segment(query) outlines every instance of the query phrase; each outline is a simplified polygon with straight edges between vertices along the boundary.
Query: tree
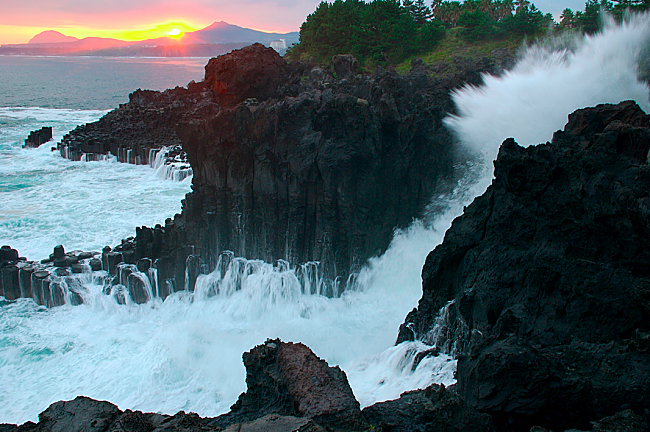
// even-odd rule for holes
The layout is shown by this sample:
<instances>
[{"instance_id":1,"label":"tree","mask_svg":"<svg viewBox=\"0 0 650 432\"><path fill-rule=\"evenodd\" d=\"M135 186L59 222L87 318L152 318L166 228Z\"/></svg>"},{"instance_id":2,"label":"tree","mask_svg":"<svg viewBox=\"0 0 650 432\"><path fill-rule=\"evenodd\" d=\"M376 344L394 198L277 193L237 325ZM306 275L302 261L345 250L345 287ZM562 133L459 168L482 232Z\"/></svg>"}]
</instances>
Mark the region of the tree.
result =
<instances>
[{"instance_id":1,"label":"tree","mask_svg":"<svg viewBox=\"0 0 650 432\"><path fill-rule=\"evenodd\" d=\"M572 29L576 28L576 18L573 12L570 8L566 8L560 17L560 21L559 25L561 28L568 29Z\"/></svg>"},{"instance_id":2,"label":"tree","mask_svg":"<svg viewBox=\"0 0 650 432\"><path fill-rule=\"evenodd\" d=\"M402 4L405 9L409 11L410 15L418 26L422 26L426 21L432 18L432 13L430 8L426 5L425 0L403 0Z\"/></svg>"}]
</instances>

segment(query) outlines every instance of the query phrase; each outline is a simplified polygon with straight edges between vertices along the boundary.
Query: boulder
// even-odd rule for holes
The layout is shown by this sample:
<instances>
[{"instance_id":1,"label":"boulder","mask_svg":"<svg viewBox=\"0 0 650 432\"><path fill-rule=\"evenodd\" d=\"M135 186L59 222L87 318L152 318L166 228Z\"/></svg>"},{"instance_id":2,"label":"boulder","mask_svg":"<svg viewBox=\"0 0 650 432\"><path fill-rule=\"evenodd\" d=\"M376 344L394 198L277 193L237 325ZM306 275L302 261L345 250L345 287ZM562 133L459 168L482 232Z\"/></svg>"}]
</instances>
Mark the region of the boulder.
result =
<instances>
[{"instance_id":1,"label":"boulder","mask_svg":"<svg viewBox=\"0 0 650 432\"><path fill-rule=\"evenodd\" d=\"M229 413L222 418L229 423L254 420L269 414L310 418L319 425L332 430L341 430L352 431L365 429L367 426L344 372L337 367L329 367L325 361L319 358L307 347L300 343L287 343L277 340L270 340L244 354L243 358L247 373L247 391L241 394Z\"/></svg>"},{"instance_id":2,"label":"boulder","mask_svg":"<svg viewBox=\"0 0 650 432\"><path fill-rule=\"evenodd\" d=\"M24 147L33 148L37 148L42 144L51 140L53 136L53 127L43 127L39 130L31 131L28 137L25 141Z\"/></svg>"},{"instance_id":3,"label":"boulder","mask_svg":"<svg viewBox=\"0 0 650 432\"><path fill-rule=\"evenodd\" d=\"M511 139L504 141L495 164L495 179L485 193L478 197L452 225L441 244L428 255L423 271L423 297L401 327L397 341L417 339L453 350L458 358L458 392L473 408L492 415L498 428L526 431L534 425L557 431L574 428L591 429L590 422L629 408L640 414L650 406L650 357L644 337L650 329L650 172L647 155L650 148L650 118L632 101L611 105L601 105L572 113L564 130L555 133L552 142L522 149ZM442 309L446 327L444 336L433 327Z\"/></svg>"},{"instance_id":4,"label":"boulder","mask_svg":"<svg viewBox=\"0 0 650 432\"><path fill-rule=\"evenodd\" d=\"M234 51L229 54L210 59L205 68L205 85L212 91L217 102L222 106L231 107L250 98L254 98L261 102L278 95L278 89L287 79L287 64L274 49L268 48L261 44L257 43Z\"/></svg>"}]
</instances>

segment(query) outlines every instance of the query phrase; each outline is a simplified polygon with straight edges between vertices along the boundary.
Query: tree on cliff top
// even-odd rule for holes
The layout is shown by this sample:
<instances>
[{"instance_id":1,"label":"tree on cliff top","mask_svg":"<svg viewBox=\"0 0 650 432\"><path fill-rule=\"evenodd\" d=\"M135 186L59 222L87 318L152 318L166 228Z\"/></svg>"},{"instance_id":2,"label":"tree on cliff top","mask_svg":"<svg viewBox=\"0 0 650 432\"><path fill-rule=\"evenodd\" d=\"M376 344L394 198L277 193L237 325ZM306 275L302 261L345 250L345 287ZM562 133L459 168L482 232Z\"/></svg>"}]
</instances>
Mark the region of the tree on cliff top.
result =
<instances>
[{"instance_id":1,"label":"tree on cliff top","mask_svg":"<svg viewBox=\"0 0 650 432\"><path fill-rule=\"evenodd\" d=\"M375 0L369 3L358 0L337 0L332 3L321 2L314 13L310 14L302 25L300 32L300 44L292 50L291 55L309 54L320 62L329 62L333 55L351 53L363 63L369 61L376 64L396 63L407 57L432 48L444 35L444 29L438 23L424 20L420 26L410 10L402 6L399 0ZM412 5L417 7L417 2Z\"/></svg>"}]
</instances>

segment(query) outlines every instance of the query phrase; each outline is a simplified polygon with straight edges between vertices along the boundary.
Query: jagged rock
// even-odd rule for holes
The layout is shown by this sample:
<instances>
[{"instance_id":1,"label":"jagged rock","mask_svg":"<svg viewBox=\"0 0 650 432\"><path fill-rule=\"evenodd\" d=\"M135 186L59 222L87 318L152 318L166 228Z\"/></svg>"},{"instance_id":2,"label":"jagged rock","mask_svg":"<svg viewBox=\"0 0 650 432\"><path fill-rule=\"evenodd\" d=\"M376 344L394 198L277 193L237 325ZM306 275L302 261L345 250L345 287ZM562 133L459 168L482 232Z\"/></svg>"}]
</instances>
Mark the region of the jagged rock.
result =
<instances>
[{"instance_id":1,"label":"jagged rock","mask_svg":"<svg viewBox=\"0 0 650 432\"><path fill-rule=\"evenodd\" d=\"M231 107L247 99L254 98L260 101L277 96L278 89L288 78L286 62L272 48L268 48L261 44L256 43L238 50L234 50L229 54L210 59L206 66L205 83L208 88L212 90L219 104L226 107Z\"/></svg>"},{"instance_id":2,"label":"jagged rock","mask_svg":"<svg viewBox=\"0 0 650 432\"><path fill-rule=\"evenodd\" d=\"M246 353L243 357L247 372L247 391L239 396L238 400L231 408L231 413L221 417L223 424L254 420L269 414L309 418L318 424L332 430L343 430L350 431L363 429L368 426L360 412L359 404L355 399L344 372L337 367L329 367L325 361L320 359L307 347L300 343L287 343L277 340L270 340Z\"/></svg>"},{"instance_id":3,"label":"jagged rock","mask_svg":"<svg viewBox=\"0 0 650 432\"><path fill-rule=\"evenodd\" d=\"M428 255L423 271L423 297L401 326L398 341L416 338L443 346L445 341L431 331L439 311L446 306L447 334L454 334L458 358L458 393L479 411L492 414L499 428L524 431L535 425L558 431L572 428L591 429L589 422L629 408L642 413L650 404L650 354L641 348L650 325L650 168L647 157L650 146L649 119L633 101L614 105L601 105L571 114L565 130L554 133L553 142L523 149L511 139L504 141L495 164L495 179L484 195L478 197L452 225L441 245Z\"/></svg>"},{"instance_id":4,"label":"jagged rock","mask_svg":"<svg viewBox=\"0 0 650 432\"><path fill-rule=\"evenodd\" d=\"M466 403L460 396L441 385L433 384L426 389L403 393L399 399L375 404L362 410L365 419L378 431L403 432L428 431L462 432L466 431L479 432L490 432L494 430L490 415L482 414L470 407Z\"/></svg>"},{"instance_id":5,"label":"jagged rock","mask_svg":"<svg viewBox=\"0 0 650 432\"><path fill-rule=\"evenodd\" d=\"M444 127L442 119L455 109L448 91L462 83L480 83L480 72L499 73L498 67L489 62L458 64L451 78L438 79L420 71L404 76L382 70L372 76L354 75L354 58L341 56L335 64L345 65L346 80L334 80L332 70L314 67L313 63L287 63L271 49L253 45L209 61L204 81L162 92L138 90L129 96L129 101L94 123L81 126L64 137L58 148L65 158L90 160L109 152L125 163L152 163L162 146L170 148L168 158L175 160L186 152L190 166L181 172L194 173L193 192L184 200L182 214L163 226L139 229L133 253L122 251L124 262L135 264L140 258L150 258L158 271L158 285L163 296L170 289L193 288L194 275L185 281L185 264L189 255L196 255L211 272L224 251L232 251L238 256L272 262L283 259L293 266L315 261L320 263L319 277L326 283L321 291L331 296L339 295L350 278L368 258L382 253L388 245L395 228L404 228L423 214L430 198L453 188L457 158L453 135ZM104 269L110 269L105 254Z\"/></svg>"},{"instance_id":6,"label":"jagged rock","mask_svg":"<svg viewBox=\"0 0 650 432\"><path fill-rule=\"evenodd\" d=\"M37 148L42 144L46 142L51 140L53 135L53 127L44 127L39 130L34 131L30 132L29 136L25 141L24 147L33 148Z\"/></svg>"},{"instance_id":7,"label":"jagged rock","mask_svg":"<svg viewBox=\"0 0 650 432\"><path fill-rule=\"evenodd\" d=\"M333 67L338 79L346 79L353 75L358 67L358 61L355 57L350 54L346 54L342 55L336 55L332 57L332 61Z\"/></svg>"}]
</instances>

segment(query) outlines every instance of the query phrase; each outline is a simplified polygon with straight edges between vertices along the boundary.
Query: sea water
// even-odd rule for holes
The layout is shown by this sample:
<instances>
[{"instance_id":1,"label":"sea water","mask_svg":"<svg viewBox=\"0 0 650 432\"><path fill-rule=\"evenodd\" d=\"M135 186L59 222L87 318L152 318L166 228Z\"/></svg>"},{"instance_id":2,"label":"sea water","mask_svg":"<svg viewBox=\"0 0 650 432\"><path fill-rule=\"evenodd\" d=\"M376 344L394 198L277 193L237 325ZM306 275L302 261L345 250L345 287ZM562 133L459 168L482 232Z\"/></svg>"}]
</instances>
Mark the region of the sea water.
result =
<instances>
[{"instance_id":1,"label":"sea water","mask_svg":"<svg viewBox=\"0 0 650 432\"><path fill-rule=\"evenodd\" d=\"M400 392L437 383L452 384L456 361L448 355L429 358L413 368L414 354L430 347L416 341L393 346L398 327L421 296L421 268L427 254L443 239L444 231L474 196L483 192L491 178L491 163L502 140L513 135L525 145L548 141L556 129L562 128L570 111L587 104L634 99L648 109L648 88L636 79L636 61L647 40L649 26L647 16L621 27L611 27L604 35L575 40L571 50L559 51L537 47L527 51L513 71L499 78L485 76L485 87L459 89L454 96L460 115L448 121L465 144L483 159L481 180L470 184L462 179L452 196L431 197L447 209L435 215L425 215L408 229L397 233L385 255L370 260L359 276L357 288L334 299L287 290L280 280L291 279L292 270L259 263L265 270L238 289L209 297L200 294L218 275L204 276L197 284L197 293L177 292L163 301L155 300L143 305L121 305L101 293L101 286L88 282L87 304L45 309L26 299L2 303L0 310L0 421L18 423L36 419L39 412L55 401L83 395L116 403L119 407L172 414L181 409L209 417L225 412L245 388L245 374L240 355L269 337L308 344L319 357L341 366L362 406L399 396ZM148 197L146 193L133 200L134 208L119 210L135 214L135 225L142 224ZM114 170L142 170L142 183L146 183L146 168L107 163L92 175L105 175ZM28 150L12 148L17 172L28 172ZM16 202L24 199L26 187L13 191ZM121 229L114 220L105 224L106 231ZM496 108L504 110L499 117L489 117ZM529 117L517 117L522 110L530 113ZM568 82L572 74L585 77ZM44 233L43 242L54 244ZM586 74L585 61L593 65ZM540 121L549 114L553 121ZM86 165L69 162L74 168ZM609 68L613 58L619 63Z\"/></svg>"}]
</instances>

